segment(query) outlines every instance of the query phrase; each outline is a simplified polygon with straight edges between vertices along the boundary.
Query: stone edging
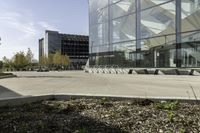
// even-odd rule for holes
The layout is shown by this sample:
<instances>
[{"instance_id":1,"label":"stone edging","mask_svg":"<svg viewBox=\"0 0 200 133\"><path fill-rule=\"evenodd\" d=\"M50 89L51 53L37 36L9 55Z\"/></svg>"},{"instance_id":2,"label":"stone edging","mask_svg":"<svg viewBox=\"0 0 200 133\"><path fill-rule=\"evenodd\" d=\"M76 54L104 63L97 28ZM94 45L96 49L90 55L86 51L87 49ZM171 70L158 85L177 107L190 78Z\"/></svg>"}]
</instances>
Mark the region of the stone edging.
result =
<instances>
[{"instance_id":1,"label":"stone edging","mask_svg":"<svg viewBox=\"0 0 200 133\"><path fill-rule=\"evenodd\" d=\"M15 75L8 75L4 76L0 76L0 79L11 78L18 77Z\"/></svg>"},{"instance_id":2,"label":"stone edging","mask_svg":"<svg viewBox=\"0 0 200 133\"><path fill-rule=\"evenodd\" d=\"M13 105L18 105L27 104L35 102L37 102L45 100L62 100L79 99L83 99L81 98L90 99L100 99L104 98L112 100L129 100L142 101L147 99L153 101L157 102L160 101L178 101L182 103L193 103L200 104L200 100L179 98L167 98L157 97L153 98L135 97L128 97L110 96L101 96L83 95L46 95L42 96L34 96L20 97L4 99L0 99L0 106Z\"/></svg>"}]
</instances>

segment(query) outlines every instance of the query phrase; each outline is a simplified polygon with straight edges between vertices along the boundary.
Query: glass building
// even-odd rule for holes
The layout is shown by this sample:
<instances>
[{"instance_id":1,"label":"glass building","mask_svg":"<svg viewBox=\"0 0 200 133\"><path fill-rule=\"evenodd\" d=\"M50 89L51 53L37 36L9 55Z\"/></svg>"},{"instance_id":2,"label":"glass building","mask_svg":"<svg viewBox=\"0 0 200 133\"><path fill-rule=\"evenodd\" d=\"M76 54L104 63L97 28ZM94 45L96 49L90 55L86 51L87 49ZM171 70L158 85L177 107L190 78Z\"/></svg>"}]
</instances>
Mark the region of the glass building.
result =
<instances>
[{"instance_id":1,"label":"glass building","mask_svg":"<svg viewBox=\"0 0 200 133\"><path fill-rule=\"evenodd\" d=\"M130 67L143 67L148 68L160 67L158 68L167 67L184 67L188 68L193 67L200 67L200 0L89 0L89 23L90 31L89 29L90 36L89 40L90 46L90 61L89 59L90 66L109 66Z\"/></svg>"}]
</instances>

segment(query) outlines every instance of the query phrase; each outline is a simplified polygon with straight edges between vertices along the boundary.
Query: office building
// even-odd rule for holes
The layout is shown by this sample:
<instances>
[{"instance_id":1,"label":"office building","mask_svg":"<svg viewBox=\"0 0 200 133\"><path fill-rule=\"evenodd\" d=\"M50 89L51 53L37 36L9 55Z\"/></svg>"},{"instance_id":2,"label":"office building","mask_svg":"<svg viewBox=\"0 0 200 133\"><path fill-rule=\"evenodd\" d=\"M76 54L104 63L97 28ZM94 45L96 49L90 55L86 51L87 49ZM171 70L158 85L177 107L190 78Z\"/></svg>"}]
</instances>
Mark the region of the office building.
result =
<instances>
[{"instance_id":1,"label":"office building","mask_svg":"<svg viewBox=\"0 0 200 133\"><path fill-rule=\"evenodd\" d=\"M61 51L61 54L69 56L70 60L70 64L69 69L81 69L82 67L82 66L86 65L86 63L89 57L89 38L88 36L80 35L62 34L56 31L45 31L45 36L44 38L39 40L39 57L46 56L48 57L49 54L53 54L57 51Z\"/></svg>"},{"instance_id":2,"label":"office building","mask_svg":"<svg viewBox=\"0 0 200 133\"><path fill-rule=\"evenodd\" d=\"M90 60L89 62L90 66L109 66L130 67L155 68L178 68L182 67L187 68L200 67L200 0L89 0L89 28Z\"/></svg>"},{"instance_id":3,"label":"office building","mask_svg":"<svg viewBox=\"0 0 200 133\"><path fill-rule=\"evenodd\" d=\"M44 38L40 38L42 39L39 39L39 62L41 62L41 57L44 56Z\"/></svg>"}]
</instances>

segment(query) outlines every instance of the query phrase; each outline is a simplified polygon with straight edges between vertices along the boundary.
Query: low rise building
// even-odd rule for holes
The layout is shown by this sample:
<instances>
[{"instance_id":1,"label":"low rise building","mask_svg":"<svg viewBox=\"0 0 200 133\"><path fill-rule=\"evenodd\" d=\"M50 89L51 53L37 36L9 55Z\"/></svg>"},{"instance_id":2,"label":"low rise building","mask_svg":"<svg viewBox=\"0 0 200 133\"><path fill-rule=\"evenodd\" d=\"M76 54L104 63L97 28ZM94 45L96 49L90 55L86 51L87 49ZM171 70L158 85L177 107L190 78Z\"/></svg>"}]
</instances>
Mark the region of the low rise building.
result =
<instances>
[{"instance_id":1,"label":"low rise building","mask_svg":"<svg viewBox=\"0 0 200 133\"><path fill-rule=\"evenodd\" d=\"M40 60L42 56L48 56L49 54L53 54L57 51L61 51L61 54L69 56L70 60L70 64L69 69L71 69L78 70L82 68L82 66L86 65L86 63L89 57L89 37L84 35L78 35L66 34L62 34L56 31L47 31L49 30L45 31L45 37L39 40L39 60Z\"/></svg>"}]
</instances>

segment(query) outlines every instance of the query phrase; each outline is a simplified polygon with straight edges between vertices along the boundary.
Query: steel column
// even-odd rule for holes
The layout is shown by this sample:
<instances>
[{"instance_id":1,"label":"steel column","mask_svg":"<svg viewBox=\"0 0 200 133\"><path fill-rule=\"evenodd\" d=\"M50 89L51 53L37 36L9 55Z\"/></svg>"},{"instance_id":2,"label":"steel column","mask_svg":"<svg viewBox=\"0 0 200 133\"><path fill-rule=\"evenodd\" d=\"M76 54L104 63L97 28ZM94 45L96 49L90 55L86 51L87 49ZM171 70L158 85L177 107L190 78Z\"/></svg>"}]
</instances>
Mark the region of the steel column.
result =
<instances>
[{"instance_id":1,"label":"steel column","mask_svg":"<svg viewBox=\"0 0 200 133\"><path fill-rule=\"evenodd\" d=\"M141 0L135 0L136 17L135 20L136 18L136 67L141 67Z\"/></svg>"},{"instance_id":2,"label":"steel column","mask_svg":"<svg viewBox=\"0 0 200 133\"><path fill-rule=\"evenodd\" d=\"M181 36L181 29L182 25L181 20L182 22L181 7L181 1L183 0L176 0L176 67L181 67L182 62L181 55L181 39L182 41Z\"/></svg>"},{"instance_id":3,"label":"steel column","mask_svg":"<svg viewBox=\"0 0 200 133\"><path fill-rule=\"evenodd\" d=\"M111 16L111 9L110 8L111 0L108 0L108 28L107 26L108 30L108 44L109 42L108 52L109 56L108 57L109 61L109 65L110 67L112 63L111 62L111 55L113 52L111 47L112 43L111 36L111 28L112 30L111 23L112 22L111 19L112 21Z\"/></svg>"}]
</instances>

